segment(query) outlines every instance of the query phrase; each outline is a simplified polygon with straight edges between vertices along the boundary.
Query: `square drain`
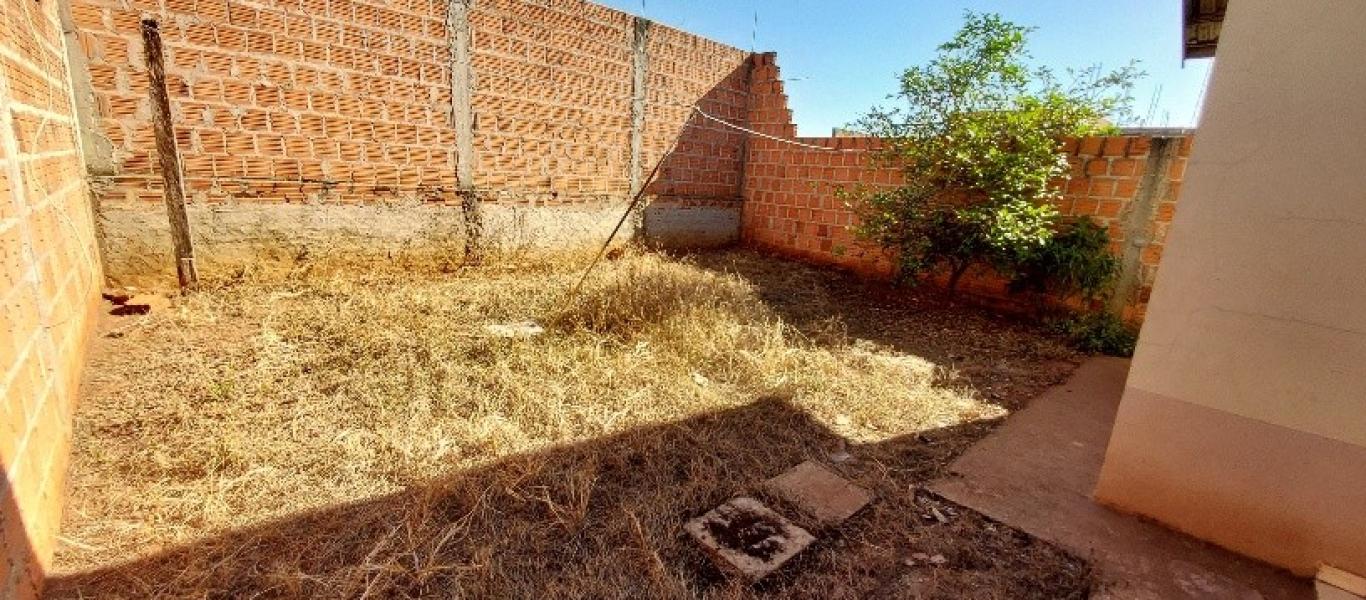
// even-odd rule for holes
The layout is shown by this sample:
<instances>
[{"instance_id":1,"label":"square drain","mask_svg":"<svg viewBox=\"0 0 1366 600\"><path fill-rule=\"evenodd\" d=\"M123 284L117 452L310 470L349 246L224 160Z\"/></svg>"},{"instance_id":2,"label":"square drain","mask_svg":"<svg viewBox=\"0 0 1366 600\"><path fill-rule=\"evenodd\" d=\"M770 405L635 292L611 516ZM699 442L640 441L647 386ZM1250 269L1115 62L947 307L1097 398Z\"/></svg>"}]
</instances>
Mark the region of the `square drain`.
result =
<instances>
[{"instance_id":1,"label":"square drain","mask_svg":"<svg viewBox=\"0 0 1366 600\"><path fill-rule=\"evenodd\" d=\"M683 528L702 545L718 565L752 582L756 582L775 571L815 541L814 536L752 498L742 496L731 499L709 512L686 523Z\"/></svg>"}]
</instances>

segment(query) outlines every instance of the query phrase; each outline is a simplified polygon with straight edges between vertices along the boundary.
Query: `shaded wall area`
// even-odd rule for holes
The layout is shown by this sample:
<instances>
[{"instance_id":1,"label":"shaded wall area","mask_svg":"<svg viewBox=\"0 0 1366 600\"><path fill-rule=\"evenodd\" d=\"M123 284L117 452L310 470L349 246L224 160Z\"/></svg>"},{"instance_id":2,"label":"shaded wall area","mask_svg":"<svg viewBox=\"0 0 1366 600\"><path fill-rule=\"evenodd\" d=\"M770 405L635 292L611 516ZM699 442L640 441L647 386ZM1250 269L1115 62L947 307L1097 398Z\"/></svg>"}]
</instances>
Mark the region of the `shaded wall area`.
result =
<instances>
[{"instance_id":1,"label":"shaded wall area","mask_svg":"<svg viewBox=\"0 0 1366 600\"><path fill-rule=\"evenodd\" d=\"M72 413L79 375L98 297L101 270L73 112L58 3L7 0L0 5L0 475L0 598L36 598L53 550L62 506L65 468L69 451Z\"/></svg>"},{"instance_id":2,"label":"shaded wall area","mask_svg":"<svg viewBox=\"0 0 1366 600\"><path fill-rule=\"evenodd\" d=\"M642 225L647 240L670 247L705 247L731 244L738 240L744 162L749 141L747 134L695 112L693 105L711 117L733 124L746 125L749 101L750 54L658 24L648 29L647 97L640 166L642 180L658 165L658 175L646 191L651 200L644 213Z\"/></svg>"},{"instance_id":3,"label":"shaded wall area","mask_svg":"<svg viewBox=\"0 0 1366 600\"><path fill-rule=\"evenodd\" d=\"M756 56L750 122L764 133L802 144L806 147L763 138L751 138L744 188L743 237L747 243L810 262L833 265L875 278L890 278L894 272L894 256L856 237L857 217L840 196L839 190L890 188L902 181L898 168L878 159L879 141L870 137L797 138L775 54ZM1072 168L1067 179L1057 184L1065 193L1056 206L1064 217L1089 217L1109 231L1113 251L1123 266L1114 310L1128 318L1142 320L1181 190L1185 167L1194 136L1162 137L1125 135L1064 140L1062 148ZM1011 302L1005 281L987 272L969 273L962 283L963 291L984 299Z\"/></svg>"},{"instance_id":4,"label":"shaded wall area","mask_svg":"<svg viewBox=\"0 0 1366 600\"><path fill-rule=\"evenodd\" d=\"M460 260L470 245L511 252L600 243L646 172L678 137L681 150L650 193L662 197L659 211L675 202L720 206L738 215L742 135L710 126L687 127L691 105L700 102L722 115L742 122L748 93L743 75L748 53L582 0L403 0L179 0L130 4L113 0L72 0L74 22L89 80L92 161L110 277L121 283L168 281L170 257L139 21L150 17L160 21L174 126L188 189L191 230L202 271L263 262L294 262L326 256Z\"/></svg>"},{"instance_id":5,"label":"shaded wall area","mask_svg":"<svg viewBox=\"0 0 1366 600\"><path fill-rule=\"evenodd\" d=\"M1366 133L1366 70L1357 58L1365 51L1366 4L1337 0L1302 6L1262 0L1232 2L1223 27L1198 145L1192 156L1181 208L1172 227L1162 267L1122 401L1096 495L1103 502L1144 515L1229 548L1308 575L1324 564L1366 575L1366 406L1361 391L1366 384L1366 242L1365 148L1357 141Z\"/></svg>"}]
</instances>

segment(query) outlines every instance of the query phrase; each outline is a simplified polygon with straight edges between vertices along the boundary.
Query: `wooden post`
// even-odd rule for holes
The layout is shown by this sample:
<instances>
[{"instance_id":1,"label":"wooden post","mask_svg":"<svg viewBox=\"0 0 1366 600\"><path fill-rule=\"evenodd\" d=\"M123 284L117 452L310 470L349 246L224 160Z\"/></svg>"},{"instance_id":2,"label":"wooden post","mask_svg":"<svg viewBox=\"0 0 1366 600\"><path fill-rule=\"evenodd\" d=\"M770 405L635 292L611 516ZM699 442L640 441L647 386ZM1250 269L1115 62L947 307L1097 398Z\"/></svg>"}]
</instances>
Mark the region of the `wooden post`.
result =
<instances>
[{"instance_id":1,"label":"wooden post","mask_svg":"<svg viewBox=\"0 0 1366 600\"><path fill-rule=\"evenodd\" d=\"M148 19L141 22L146 63L148 68L149 92L153 116L153 127L164 186L164 199L170 226L179 284L183 292L197 287L197 274L185 202L185 195L181 168L165 81L163 49L157 21Z\"/></svg>"}]
</instances>

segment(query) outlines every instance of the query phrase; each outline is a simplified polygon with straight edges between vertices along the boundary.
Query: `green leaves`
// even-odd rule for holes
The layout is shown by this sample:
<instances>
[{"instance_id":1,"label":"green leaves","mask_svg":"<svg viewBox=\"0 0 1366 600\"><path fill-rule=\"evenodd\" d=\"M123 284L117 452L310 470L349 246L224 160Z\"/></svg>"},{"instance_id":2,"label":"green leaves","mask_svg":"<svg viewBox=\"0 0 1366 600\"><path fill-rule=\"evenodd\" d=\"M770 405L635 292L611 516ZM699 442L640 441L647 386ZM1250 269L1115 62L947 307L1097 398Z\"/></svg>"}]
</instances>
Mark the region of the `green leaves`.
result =
<instances>
[{"instance_id":1,"label":"green leaves","mask_svg":"<svg viewBox=\"0 0 1366 600\"><path fill-rule=\"evenodd\" d=\"M994 14L967 12L961 31L939 47L937 56L927 64L906 69L892 106L874 108L856 124L861 130L888 140L884 158L902 166L907 184L898 191L863 193L853 205L862 219L861 234L899 252L902 279L912 280L930 270L947 265L956 276L973 264L986 264L1006 273L1050 241L1056 231L1058 214L1051 204L1060 194L1053 184L1068 174L1068 163L1060 151L1060 138L1103 132L1113 128L1107 119L1125 116L1132 101L1129 90L1141 74L1133 64L1109 73L1097 67L1068 72L1072 80L1063 85L1049 69L1031 66L1027 45L1032 28L1020 26Z\"/></svg>"},{"instance_id":2,"label":"green leaves","mask_svg":"<svg viewBox=\"0 0 1366 600\"><path fill-rule=\"evenodd\" d=\"M1107 231L1090 220L1084 218L1053 234L1049 240L1022 256L1014 265L1011 289L1015 291L1029 291L1039 293L1052 293L1063 296L1076 295L1087 301L1092 301L1108 294L1119 269L1119 262L1109 251L1110 240Z\"/></svg>"}]
</instances>

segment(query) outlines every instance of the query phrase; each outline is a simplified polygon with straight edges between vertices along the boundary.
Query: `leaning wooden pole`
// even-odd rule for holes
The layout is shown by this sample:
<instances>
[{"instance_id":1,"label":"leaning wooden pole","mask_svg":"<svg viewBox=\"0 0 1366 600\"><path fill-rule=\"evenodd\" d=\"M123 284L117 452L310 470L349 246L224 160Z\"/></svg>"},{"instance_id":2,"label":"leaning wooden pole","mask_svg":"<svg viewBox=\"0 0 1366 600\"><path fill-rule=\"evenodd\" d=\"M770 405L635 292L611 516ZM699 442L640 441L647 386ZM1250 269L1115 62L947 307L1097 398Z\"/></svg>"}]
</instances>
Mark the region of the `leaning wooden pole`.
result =
<instances>
[{"instance_id":1,"label":"leaning wooden pole","mask_svg":"<svg viewBox=\"0 0 1366 600\"><path fill-rule=\"evenodd\" d=\"M197 285L197 272L186 209L185 196L180 160L173 128L165 77L163 49L157 21L148 19L141 22L145 56L148 70L149 89L153 118L153 127L163 181L165 204L170 226L179 284L182 291L194 290Z\"/></svg>"}]
</instances>

